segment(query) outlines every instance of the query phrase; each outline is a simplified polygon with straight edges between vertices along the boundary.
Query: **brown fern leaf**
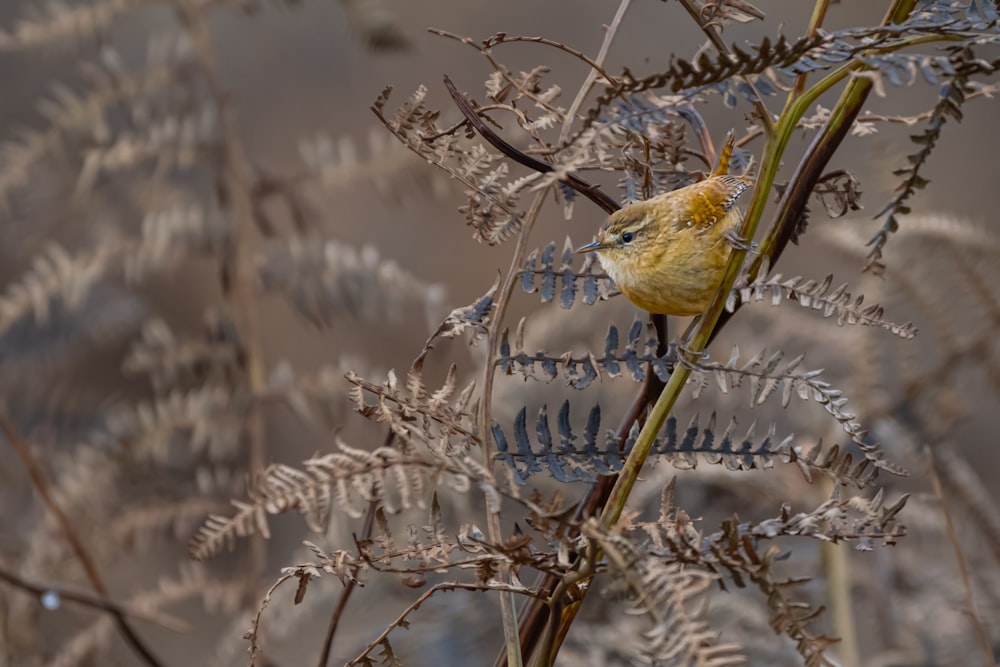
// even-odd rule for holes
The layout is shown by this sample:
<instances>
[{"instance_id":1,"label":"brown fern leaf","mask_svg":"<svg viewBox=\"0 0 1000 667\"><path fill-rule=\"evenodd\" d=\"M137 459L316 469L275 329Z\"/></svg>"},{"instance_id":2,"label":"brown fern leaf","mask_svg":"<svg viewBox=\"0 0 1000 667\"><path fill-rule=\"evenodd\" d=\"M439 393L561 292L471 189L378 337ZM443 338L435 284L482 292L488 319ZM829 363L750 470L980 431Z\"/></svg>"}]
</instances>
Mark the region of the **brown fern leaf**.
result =
<instances>
[{"instance_id":1,"label":"brown fern leaf","mask_svg":"<svg viewBox=\"0 0 1000 667\"><path fill-rule=\"evenodd\" d=\"M348 317L363 321L400 321L408 315L407 303L422 304L426 321L439 315L445 289L440 285L424 281L404 270L395 261L383 259L376 248L369 246L358 249L332 239L312 239L295 236L286 242L270 245L265 251L259 270L262 283L266 289L283 293L304 317L319 328L329 327L338 317Z\"/></svg>"},{"instance_id":2,"label":"brown fern leaf","mask_svg":"<svg viewBox=\"0 0 1000 667\"><path fill-rule=\"evenodd\" d=\"M61 3L41 3L45 9L44 13L35 17L22 19L12 32L0 32L0 51L12 51L53 44L61 45L85 38L91 38L107 30L118 17L143 5L149 4L151 0L99 0L85 5L74 6Z\"/></svg>"},{"instance_id":3,"label":"brown fern leaf","mask_svg":"<svg viewBox=\"0 0 1000 667\"><path fill-rule=\"evenodd\" d=\"M473 430L473 416L468 410L475 383L468 384L457 396L453 398L457 383L457 369L452 366L443 386L431 393L422 382L422 359L408 372L402 387L393 371L383 384L374 384L350 372L346 376L349 383L354 385L351 395L356 410L366 418L386 423L406 444L425 444L438 455L450 457L457 453L465 453L473 446L479 444L479 438ZM371 395L377 400L371 404L365 399Z\"/></svg>"},{"instance_id":4,"label":"brown fern leaf","mask_svg":"<svg viewBox=\"0 0 1000 667\"><path fill-rule=\"evenodd\" d=\"M296 511L303 515L311 530L324 533L334 509L359 518L371 502L377 502L389 512L425 506L425 495L431 479L463 492L472 486L467 475L448 469L438 460L404 452L397 448L382 447L370 452L352 448L338 441L339 451L306 461L304 470L281 464L272 465L260 474L251 487L249 502L232 501L238 512L231 517L211 516L188 545L191 556L198 559L207 558L234 544L236 538L256 534L268 537L267 515Z\"/></svg>"},{"instance_id":5,"label":"brown fern leaf","mask_svg":"<svg viewBox=\"0 0 1000 667\"><path fill-rule=\"evenodd\" d=\"M912 323L897 324L884 319L882 307L876 304L863 307L864 295L852 297L846 283L832 289L833 279L832 274L819 282L796 277L785 280L780 273L767 278L767 267L765 263L761 268L756 279L750 282L746 273L735 286L727 306L732 310L735 306L735 294L744 304L769 300L774 307L784 300L791 300L806 308L821 312L824 318L836 316L838 325L859 325L877 327L905 339L913 338L918 332Z\"/></svg>"},{"instance_id":6,"label":"brown fern leaf","mask_svg":"<svg viewBox=\"0 0 1000 667\"><path fill-rule=\"evenodd\" d=\"M499 154L491 152L483 144L464 145L455 133L455 128L448 130L437 127L438 112L429 110L425 104L426 88L422 86L403 103L391 119L387 117L385 107L392 88L386 88L372 106L372 110L389 131L420 157L450 174L467 188L468 203L460 208L473 230L473 237L492 246L501 243L518 232L523 220L523 213L518 210L519 194L537 181L537 173L513 180L508 179L508 165Z\"/></svg>"},{"instance_id":7,"label":"brown fern leaf","mask_svg":"<svg viewBox=\"0 0 1000 667\"><path fill-rule=\"evenodd\" d=\"M694 665L701 667L723 667L746 664L737 644L718 643L718 632L700 617L706 607L700 600L717 577L709 572L655 557L639 544L623 534L603 530L594 519L583 525L583 534L598 543L615 571L626 580L634 596L632 603L635 612L649 616L654 628L644 633L645 641L641 651L646 659L670 661L675 664Z\"/></svg>"},{"instance_id":8,"label":"brown fern leaf","mask_svg":"<svg viewBox=\"0 0 1000 667\"><path fill-rule=\"evenodd\" d=\"M776 371L784 358L784 351L779 351L769 356L764 349L740 367L740 350L734 346L729 360L724 363L700 360L692 363L681 356L679 362L691 365L692 373L689 382L694 384L693 396L697 399L712 378L723 393L741 386L746 382L750 391L750 407L758 406L780 389L782 406L786 408L795 394L804 400L813 400L822 406L838 423L874 466L896 475L906 475L905 470L887 460L878 445L867 437L868 433L855 419L855 414L844 409L847 400L841 391L818 379L822 370L796 372L805 355L797 357L788 363L782 371Z\"/></svg>"}]
</instances>

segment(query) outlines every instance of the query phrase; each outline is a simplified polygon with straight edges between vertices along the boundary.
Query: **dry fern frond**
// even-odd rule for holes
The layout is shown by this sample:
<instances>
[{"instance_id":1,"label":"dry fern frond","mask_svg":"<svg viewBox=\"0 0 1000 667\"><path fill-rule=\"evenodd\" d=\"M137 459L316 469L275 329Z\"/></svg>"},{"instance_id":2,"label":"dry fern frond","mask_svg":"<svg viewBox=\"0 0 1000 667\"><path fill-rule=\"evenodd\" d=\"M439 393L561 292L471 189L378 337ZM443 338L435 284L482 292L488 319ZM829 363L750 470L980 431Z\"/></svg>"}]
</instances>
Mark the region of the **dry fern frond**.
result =
<instances>
[{"instance_id":1,"label":"dry fern frond","mask_svg":"<svg viewBox=\"0 0 1000 667\"><path fill-rule=\"evenodd\" d=\"M232 322L220 316L208 315L204 335L198 338L181 337L174 333L166 322L158 318L151 320L144 326L139 339L135 341L123 363L123 372L128 373L141 373L149 376L155 388L162 390L176 389L187 380L208 382L213 378L218 378L237 369L239 354L239 343Z\"/></svg>"},{"instance_id":2,"label":"dry fern frond","mask_svg":"<svg viewBox=\"0 0 1000 667\"><path fill-rule=\"evenodd\" d=\"M270 246L262 258L259 271L265 289L283 292L301 314L318 327L329 326L336 317L349 316L363 321L384 320L398 321L406 316L407 304L416 302L422 305L429 323L444 302L442 285L427 283L406 272L395 261L382 259L374 247L366 246L359 250L334 240L311 240L296 236L287 242Z\"/></svg>"},{"instance_id":3,"label":"dry fern frond","mask_svg":"<svg viewBox=\"0 0 1000 667\"><path fill-rule=\"evenodd\" d=\"M780 273L767 277L768 267L763 265L757 278L751 282L747 273L736 284L727 305L730 310L735 309L735 297L737 293L743 304L770 300L772 306L777 306L784 300L791 300L806 308L821 312L824 318L836 316L838 325L861 325L881 328L904 339L913 338L918 330L910 323L896 324L883 319L883 308L877 304L861 307L865 296L852 297L845 282L831 291L833 280L832 274L819 282L796 277L785 280Z\"/></svg>"},{"instance_id":4,"label":"dry fern frond","mask_svg":"<svg viewBox=\"0 0 1000 667\"><path fill-rule=\"evenodd\" d=\"M438 455L446 459L466 452L480 441L473 428L474 417L468 410L475 383L468 385L455 396L457 385L457 369L452 365L442 387L430 392L423 383L422 368L416 365L408 372L402 387L394 371L390 371L385 382L381 384L372 383L351 372L347 374L347 381L354 386L350 393L356 410L366 418L385 423L407 444L416 442L425 444ZM376 403L368 403L367 396L375 397Z\"/></svg>"},{"instance_id":5,"label":"dry fern frond","mask_svg":"<svg viewBox=\"0 0 1000 667\"><path fill-rule=\"evenodd\" d=\"M718 642L718 632L703 619L705 593L717 576L705 571L686 567L682 563L665 561L652 556L636 542L622 534L602 530L595 520L591 520L583 525L582 533L600 545L612 568L626 581L633 596L631 603L635 612L649 616L654 628L644 633L645 643L637 653L644 655L645 659L701 667L723 667L746 664L737 644Z\"/></svg>"},{"instance_id":6,"label":"dry fern frond","mask_svg":"<svg viewBox=\"0 0 1000 667\"><path fill-rule=\"evenodd\" d=\"M470 345L475 344L480 338L486 334L493 320L496 294L500 284L499 274L487 292L470 305L456 308L449 313L428 339L416 362L420 364L432 348L433 342L438 338L455 338L469 331L470 335Z\"/></svg>"},{"instance_id":7,"label":"dry fern frond","mask_svg":"<svg viewBox=\"0 0 1000 667\"><path fill-rule=\"evenodd\" d=\"M360 142L350 135L338 136L335 141L326 135L317 135L299 141L299 153L308 170L308 175L319 185L328 190L340 190L362 183L371 184L379 196L387 201L404 202L408 194L413 193L425 197L430 193L438 195L448 191L446 180L439 175L424 168L425 163L415 158L414 154L383 131L373 127L369 133L366 151L359 147Z\"/></svg>"},{"instance_id":8,"label":"dry fern frond","mask_svg":"<svg viewBox=\"0 0 1000 667\"><path fill-rule=\"evenodd\" d=\"M878 445L867 438L867 432L855 419L855 414L844 410L847 399L843 397L842 392L819 380L820 370L795 372L805 355L801 355L788 363L784 369L778 373L777 369L785 355L781 350L769 356L764 349L741 366L737 366L740 358L739 348L734 346L729 360L725 363L705 361L690 362L680 355L679 362L691 365L692 371L689 383L694 385L693 395L696 400L712 378L723 393L742 386L746 380L750 391L750 407L756 407L780 389L782 407L787 407L795 394L804 400L812 400L821 405L834 418L871 463L878 468L897 475L906 475L905 470L887 460Z\"/></svg>"},{"instance_id":9,"label":"dry fern frond","mask_svg":"<svg viewBox=\"0 0 1000 667\"><path fill-rule=\"evenodd\" d=\"M90 38L109 29L116 18L144 5L152 4L152 0L100 0L79 6L74 6L52 0L41 4L43 11L36 16L23 18L12 32L0 32L0 51L11 51L53 44L64 44L75 39Z\"/></svg>"},{"instance_id":10,"label":"dry fern frond","mask_svg":"<svg viewBox=\"0 0 1000 667\"><path fill-rule=\"evenodd\" d=\"M496 362L502 372L509 375L516 372L525 378L548 382L562 376L570 387L583 390L602 377L601 373L612 379L624 376L635 382L644 382L649 368L662 380L666 381L676 360L676 343L672 343L665 354L657 355L658 342L655 331L649 321L636 319L629 328L624 347L620 350L620 334L616 325L611 324L605 337L603 357L592 352L575 356L570 352L555 357L542 350L529 354L524 348L524 319L520 322L512 344L508 330L502 333Z\"/></svg>"},{"instance_id":11,"label":"dry fern frond","mask_svg":"<svg viewBox=\"0 0 1000 667\"><path fill-rule=\"evenodd\" d=\"M83 68L90 87L82 95L62 86L55 87L49 98L40 102L39 109L49 126L42 131L23 131L18 139L6 142L0 149L0 210L8 207L13 192L28 181L34 170L42 165L43 159L67 153L83 139L86 145L106 141L111 132L109 116L119 105L128 104L132 113L139 114L137 121L142 121L140 109L144 109L148 101L184 79L183 54L171 54L167 63L157 54L145 71L135 75L126 75L111 66ZM105 61L115 63L116 59L110 52ZM71 159L78 160L78 156L72 155Z\"/></svg>"},{"instance_id":12,"label":"dry fern frond","mask_svg":"<svg viewBox=\"0 0 1000 667\"><path fill-rule=\"evenodd\" d=\"M31 268L17 281L9 285L0 299L0 335L6 333L17 323L31 316L35 324L44 324L57 312L73 312L83 305L89 293L110 268L115 251L113 245L107 243L91 252L73 257L58 245L52 244L42 253L35 257Z\"/></svg>"},{"instance_id":13,"label":"dry fern frond","mask_svg":"<svg viewBox=\"0 0 1000 667\"><path fill-rule=\"evenodd\" d=\"M226 510L228 507L220 501L201 497L191 497L140 505L126 509L112 523L110 533L109 546L114 549L124 549L135 552L143 552L159 542L172 543L188 539L197 523L207 514Z\"/></svg>"},{"instance_id":14,"label":"dry fern frond","mask_svg":"<svg viewBox=\"0 0 1000 667\"><path fill-rule=\"evenodd\" d=\"M834 640L828 637L815 635L808 627L824 610L792 599L793 588L807 579L776 580L772 568L781 551L772 546L762 553L757 543L785 535L801 535L825 541L857 540L859 550L869 550L876 540L891 544L906 531L895 519L907 500L906 494L891 506L884 505L882 490L877 491L870 499L858 497L841 498L839 492L810 513L793 514L783 505L780 517L758 523L739 523L737 519L723 521L719 532L706 536L699 532L683 511L676 508L673 502L673 482L664 489L659 521L636 525L649 536L654 546L648 553L671 562L685 563L731 577L737 586L745 587L747 577L766 595L768 607L772 610L771 625L776 632L787 635L796 641L799 652L809 666L831 665L823 652Z\"/></svg>"},{"instance_id":15,"label":"dry fern frond","mask_svg":"<svg viewBox=\"0 0 1000 667\"><path fill-rule=\"evenodd\" d=\"M911 141L919 147L917 152L908 156L908 165L893 172L895 176L903 176L903 181L896 189L896 194L875 217L886 216L885 224L868 243L871 248L868 255L866 269L872 269L877 275L884 271L884 265L881 261L884 245L888 242L889 235L897 231L899 224L899 216L911 213L907 202L917 191L926 187L929 182L921 173L934 149L946 122L950 119L960 123L963 115L961 109L966 99L966 92L969 76L966 71L951 78L939 88L939 99L932 112L926 128L922 134L910 136ZM956 55L968 57L959 50Z\"/></svg>"},{"instance_id":16,"label":"dry fern frond","mask_svg":"<svg viewBox=\"0 0 1000 667\"><path fill-rule=\"evenodd\" d=\"M207 456L211 461L228 460L238 452L242 418L240 400L227 388L220 386L205 386L189 391L174 391L145 403L109 409L104 430L92 437L95 441L123 447L139 460L165 461L171 454L176 455L178 443L190 454Z\"/></svg>"},{"instance_id":17,"label":"dry fern frond","mask_svg":"<svg viewBox=\"0 0 1000 667\"><path fill-rule=\"evenodd\" d=\"M173 268L180 259L191 255L193 251L209 254L219 253L231 241L232 231L231 221L215 212L207 211L199 204L188 204L159 210L147 211L142 221L141 236L137 246L125 256L124 267L126 278L135 281L141 281L149 275Z\"/></svg>"},{"instance_id":18,"label":"dry fern frond","mask_svg":"<svg viewBox=\"0 0 1000 667\"><path fill-rule=\"evenodd\" d=\"M824 447L822 441L807 449L796 444L791 435L779 440L776 425L771 422L762 436L757 433L757 422L752 422L743 435L738 435L736 418L731 418L723 431L717 429L717 417L714 411L703 424L699 415L692 417L685 428L674 416L669 417L655 440L650 453L654 460L664 459L678 469L695 469L701 461L713 465L721 465L730 470L769 469L778 461L795 465L809 482L814 474L827 475L838 483L862 488L871 485L877 477L878 468L862 457L856 464L853 456L836 445ZM594 482L599 476L619 473L639 436L638 425L631 428L620 450L618 439L607 433L601 443L601 406L591 407L582 433L574 429L570 419L570 402L565 401L558 412L554 434L546 405L542 407L533 425L528 424L526 407L519 411L510 430L513 445L503 428L495 422L491 431L497 451L497 458L506 464L516 484L524 484L531 475L546 472L559 482Z\"/></svg>"},{"instance_id":19,"label":"dry fern frond","mask_svg":"<svg viewBox=\"0 0 1000 667\"><path fill-rule=\"evenodd\" d=\"M438 113L425 106L426 88L422 86L404 102L391 119L387 117L385 107L392 89L387 87L374 103L372 109L389 131L421 158L440 168L467 187L468 203L460 209L465 215L467 223L474 228L473 237L490 245L499 244L516 234L521 227L523 215L518 209L519 194L538 180L538 173L514 180L508 180L508 165L499 155L488 150L482 144L460 145L454 129L445 130L437 126Z\"/></svg>"},{"instance_id":20,"label":"dry fern frond","mask_svg":"<svg viewBox=\"0 0 1000 667\"><path fill-rule=\"evenodd\" d=\"M756 541L742 538L735 522L724 522L722 531L706 542L681 510L673 520L662 523L668 527L668 533L661 533L658 539L661 546L651 551L651 555L658 555L667 562L685 563L731 578L738 587L745 587L749 579L765 597L771 614L770 625L776 633L786 635L796 642L796 648L808 667L828 666L833 664L825 655L826 650L836 639L814 633L809 626L824 612L823 607L817 608L793 597L796 587L809 582L808 578L777 579L773 571L774 565L781 555L781 551L773 545L761 552Z\"/></svg>"},{"instance_id":21,"label":"dry fern frond","mask_svg":"<svg viewBox=\"0 0 1000 667\"><path fill-rule=\"evenodd\" d=\"M125 132L110 139L107 143L85 150L76 186L77 195L89 192L101 176L113 172L125 172L136 169L148 162L155 162L158 169L172 169L198 166L204 161L205 157L216 149L218 139L217 110L213 104L205 104L199 108L173 113L162 119L145 123L140 132Z\"/></svg>"},{"instance_id":22,"label":"dry fern frond","mask_svg":"<svg viewBox=\"0 0 1000 667\"><path fill-rule=\"evenodd\" d=\"M521 288L528 293L539 293L543 304L555 299L557 281L560 285L559 294L559 305L563 308L570 308L577 300L578 293L582 291L582 301L588 306L619 293L613 282L602 269L594 253L587 254L580 269L576 271L572 266L576 256L572 242L568 236L563 245L560 267L554 266L556 242L551 242L541 250L533 250L525 261L520 282Z\"/></svg>"},{"instance_id":23,"label":"dry fern frond","mask_svg":"<svg viewBox=\"0 0 1000 667\"><path fill-rule=\"evenodd\" d=\"M305 461L305 472L285 465L273 465L258 476L250 489L250 502L232 501L238 512L230 517L211 515L188 546L192 557L203 559L218 553L224 546L232 546L236 538L256 534L269 537L266 515L295 511L302 513L312 531L324 532L334 509L359 518L370 502L377 502L391 512L425 505L425 489L441 484L460 492L468 491L473 481L466 472L471 468L455 469L432 457L421 456L390 447L382 447L370 452L352 448L338 441L340 451Z\"/></svg>"}]
</instances>

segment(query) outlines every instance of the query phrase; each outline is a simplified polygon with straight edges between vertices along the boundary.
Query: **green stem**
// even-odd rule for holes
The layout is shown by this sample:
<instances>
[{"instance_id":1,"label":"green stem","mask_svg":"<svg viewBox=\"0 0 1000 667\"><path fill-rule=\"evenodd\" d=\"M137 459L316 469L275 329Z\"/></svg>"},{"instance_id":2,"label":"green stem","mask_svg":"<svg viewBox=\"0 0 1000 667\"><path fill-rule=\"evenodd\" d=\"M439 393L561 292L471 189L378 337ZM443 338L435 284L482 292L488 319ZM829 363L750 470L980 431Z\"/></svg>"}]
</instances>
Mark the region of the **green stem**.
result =
<instances>
[{"instance_id":1,"label":"green stem","mask_svg":"<svg viewBox=\"0 0 1000 667\"><path fill-rule=\"evenodd\" d=\"M779 120L765 150L760 172L748 213L743 220L739 234L741 238L753 238L759 224L783 154L798 122L814 101L824 92L847 76L852 70L860 67L860 63L849 63L830 74L791 103ZM651 411L626 462L601 516L601 525L608 529L617 522L625 508L625 503L652 448L655 438L673 407L691 372L690 364L681 363L675 369ZM736 247L732 252L723 280L713 302L700 321L687 344L688 350L696 355L704 350L724 309L727 296L738 276L747 251Z\"/></svg>"},{"instance_id":2,"label":"green stem","mask_svg":"<svg viewBox=\"0 0 1000 667\"><path fill-rule=\"evenodd\" d=\"M748 211L741 225L739 236L746 239L754 238L780 165L780 160L799 121L807 110L819 97L854 71L864 69L862 62L854 61L841 66L797 97L790 97L767 143L761 163L761 169ZM690 375L692 366L681 354L679 363L650 413L624 466L601 516L601 525L608 529L619 520L632 489L655 441L656 436L675 404ZM725 302L739 275L747 250L743 248L734 248L720 285L712 302L694 329L686 346L689 353L696 357L704 351L725 309ZM855 79L846 88L826 125L828 134L836 133L841 140L871 88L871 80ZM781 212L779 223L773 226L760 249L760 257L771 257L771 253L782 248L788 237L788 221L792 219L790 208ZM883 24L903 22L912 10L916 0L895 0L883 20ZM914 44L933 40L933 36L916 36L902 39L877 49L895 50ZM810 151L810 163L820 152ZM757 259L753 269L759 269L761 258Z\"/></svg>"},{"instance_id":3,"label":"green stem","mask_svg":"<svg viewBox=\"0 0 1000 667\"><path fill-rule=\"evenodd\" d=\"M821 27L826 15L831 0L817 0L812 13L806 35L810 37L815 35ZM805 89L808 74L802 73L796 79L792 90L789 94L789 101L793 100L802 94Z\"/></svg>"}]
</instances>

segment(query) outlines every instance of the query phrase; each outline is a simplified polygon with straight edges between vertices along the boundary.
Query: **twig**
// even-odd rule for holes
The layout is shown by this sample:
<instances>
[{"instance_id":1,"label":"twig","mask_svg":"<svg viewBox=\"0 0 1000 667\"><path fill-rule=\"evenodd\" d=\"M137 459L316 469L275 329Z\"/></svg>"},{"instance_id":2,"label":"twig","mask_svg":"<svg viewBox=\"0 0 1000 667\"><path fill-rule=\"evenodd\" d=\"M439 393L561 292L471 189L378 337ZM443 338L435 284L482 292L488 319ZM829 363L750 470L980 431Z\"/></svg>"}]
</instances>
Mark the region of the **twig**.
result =
<instances>
[{"instance_id":1,"label":"twig","mask_svg":"<svg viewBox=\"0 0 1000 667\"><path fill-rule=\"evenodd\" d=\"M29 581L9 571L0 568L0 579L14 587L23 590L40 599L47 596L54 596L60 600L70 602L116 616L127 616L154 624L174 632L182 633L190 631L190 625L183 620L167 614L147 612L100 597L58 586L44 585Z\"/></svg>"},{"instance_id":2,"label":"twig","mask_svg":"<svg viewBox=\"0 0 1000 667\"><path fill-rule=\"evenodd\" d=\"M467 97L459 92L449 77L445 75L444 83L454 102L466 119L483 138L505 155L519 163L540 173L549 173L556 170L553 166L528 155L517 149L505 141L480 118L477 109ZM621 208L617 202L598 187L587 182L573 174L568 174L559 180L586 197L607 213L611 214Z\"/></svg>"},{"instance_id":3,"label":"twig","mask_svg":"<svg viewBox=\"0 0 1000 667\"><path fill-rule=\"evenodd\" d=\"M318 663L319 667L325 667L328 663L333 641L336 631L349 599L357 586L356 578L350 578L342 591L330 620L322 651ZM373 531L375 513L379 503L375 501L371 501L362 532L362 539L369 539ZM390 440L393 435L390 431Z\"/></svg>"},{"instance_id":4,"label":"twig","mask_svg":"<svg viewBox=\"0 0 1000 667\"><path fill-rule=\"evenodd\" d=\"M584 53L561 42L543 37L519 36L512 36L500 33L488 39L486 49L495 45L518 42L535 43L552 47L565 52L579 59L610 82L615 78L603 68L604 53L600 54L597 60L592 60ZM431 28L429 32L442 36L453 38L467 44L472 41L442 30ZM625 0L626 5L631 0Z\"/></svg>"},{"instance_id":5,"label":"twig","mask_svg":"<svg viewBox=\"0 0 1000 667\"><path fill-rule=\"evenodd\" d=\"M460 35L443 30L432 28L428 31L436 35L449 38L470 46L480 52L495 70L506 82L511 89L516 90L522 95L530 99L540 108L554 114L561 115L562 111L546 100L542 100L535 92L524 87L524 82L519 82L512 76L511 72L493 57L491 46L499 42L492 42L488 40L481 44L469 37ZM502 33L490 38L491 40L507 38ZM539 42L542 38L527 38ZM572 53L572 49L566 52Z\"/></svg>"},{"instance_id":6,"label":"twig","mask_svg":"<svg viewBox=\"0 0 1000 667\"><path fill-rule=\"evenodd\" d=\"M622 0L611 23L605 30L605 36L597 57L566 114L564 124L559 137L559 142L563 143L567 140L574 119L585 98L590 91L599 73L612 85L613 79L602 68L611 44L624 17L628 10L631 0Z\"/></svg>"},{"instance_id":7,"label":"twig","mask_svg":"<svg viewBox=\"0 0 1000 667\"><path fill-rule=\"evenodd\" d=\"M47 508L55 518L64 537L70 545L92 586L102 600L110 604L105 610L112 615L121 634L134 651L151 667L161 667L162 664L152 651L137 635L117 605L111 605L108 592L96 567L70 520L52 494L42 471L35 460L28 445L5 413L0 412L0 429L11 444L27 469L36 490Z\"/></svg>"},{"instance_id":8,"label":"twig","mask_svg":"<svg viewBox=\"0 0 1000 667\"><path fill-rule=\"evenodd\" d=\"M489 584L481 583L445 582L433 586L423 593L411 604L371 642L367 646L361 653L344 665L348 667L359 664L369 664L364 660L376 647L386 640L391 631L405 623L408 616L415 611L432 596L439 592L448 592L457 590L478 591L497 591L508 594L520 594L538 598L538 594L529 589L495 582Z\"/></svg>"},{"instance_id":9,"label":"twig","mask_svg":"<svg viewBox=\"0 0 1000 667\"><path fill-rule=\"evenodd\" d=\"M816 35L822 26L829 8L830 0L816 0L810 20L806 35L811 38ZM804 91L807 79L807 73L801 73L796 77L793 88L792 95L796 97Z\"/></svg>"}]
</instances>

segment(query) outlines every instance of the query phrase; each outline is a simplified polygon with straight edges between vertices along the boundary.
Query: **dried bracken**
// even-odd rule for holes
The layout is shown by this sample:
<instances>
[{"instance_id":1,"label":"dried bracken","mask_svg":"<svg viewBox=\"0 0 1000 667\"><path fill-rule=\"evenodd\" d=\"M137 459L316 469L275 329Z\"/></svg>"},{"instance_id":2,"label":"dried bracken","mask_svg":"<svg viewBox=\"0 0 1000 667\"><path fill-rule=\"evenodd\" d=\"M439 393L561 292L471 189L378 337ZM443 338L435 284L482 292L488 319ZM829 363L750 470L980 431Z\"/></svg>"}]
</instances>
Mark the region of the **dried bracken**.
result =
<instances>
[{"instance_id":1,"label":"dried bracken","mask_svg":"<svg viewBox=\"0 0 1000 667\"><path fill-rule=\"evenodd\" d=\"M669 47L659 60L608 65L617 41L633 36L621 1L594 54L546 35L545 11L524 9L537 34L474 36L435 29L421 41L407 18L414 10L389 0L341 0L332 10L352 37L343 49L423 54L426 43L455 54L454 71L421 72L424 85L398 95L380 79L402 64L387 53L376 81L358 66L348 85L381 92L362 123L340 88L330 115L309 66L276 86L271 32L254 33L252 47L239 50L247 23L234 10L267 28L273 4L308 13L281 25L329 36L320 12L294 0L31 0L25 17L0 29L0 59L74 43L83 65L51 88L29 129L6 131L0 150L2 434L12 448L0 487L6 538L0 556L0 644L11 664L435 664L455 654L471 664L992 664L1000 587L990 574L1000 558L1000 522L986 475L991 453L971 449L995 428L990 406L1000 393L1000 237L987 227L918 214L929 176L963 114L985 141L990 130L970 112L998 92L1000 14L985 0L884 0L885 21L852 26L848 4L816 0L808 26L743 0L687 0L647 7ZM730 169L755 184L713 303L686 327L635 311L593 255L576 254L617 208L702 181L718 164L720 141L730 126L735 143ZM869 149L893 130L915 132L905 166L891 174L879 232L851 221L879 163L852 164L845 137ZM814 253L802 277L784 270L790 244ZM708 42L686 54L670 30L691 28ZM472 238L424 207L447 201ZM144 58L125 36L153 31ZM961 166L970 178L989 171L971 154ZM148 623L191 636L169 645ZM872 94L903 105L869 112ZM46 619L73 604L87 613Z\"/></svg>"}]
</instances>

